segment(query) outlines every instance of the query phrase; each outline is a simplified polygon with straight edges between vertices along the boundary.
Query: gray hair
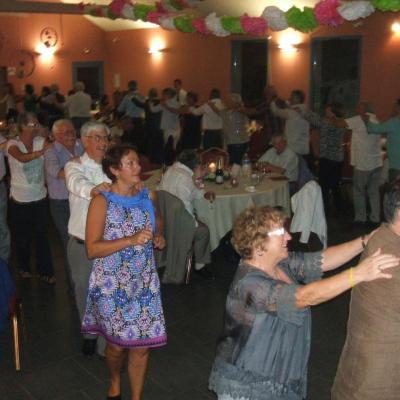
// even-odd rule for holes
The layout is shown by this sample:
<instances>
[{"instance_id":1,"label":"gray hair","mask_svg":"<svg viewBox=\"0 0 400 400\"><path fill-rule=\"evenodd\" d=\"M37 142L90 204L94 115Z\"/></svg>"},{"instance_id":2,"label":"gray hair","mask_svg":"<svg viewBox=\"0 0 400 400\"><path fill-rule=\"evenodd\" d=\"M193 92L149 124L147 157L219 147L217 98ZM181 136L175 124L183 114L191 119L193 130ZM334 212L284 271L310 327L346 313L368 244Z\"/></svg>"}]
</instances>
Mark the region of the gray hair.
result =
<instances>
[{"instance_id":1,"label":"gray hair","mask_svg":"<svg viewBox=\"0 0 400 400\"><path fill-rule=\"evenodd\" d=\"M81 81L76 81L74 85L74 89L77 91L83 91L85 88L85 84Z\"/></svg>"},{"instance_id":2,"label":"gray hair","mask_svg":"<svg viewBox=\"0 0 400 400\"><path fill-rule=\"evenodd\" d=\"M53 134L57 132L56 131L62 126L65 125L69 125L73 127L72 121L68 119L61 119L57 120L53 123L52 128L51 130Z\"/></svg>"},{"instance_id":3,"label":"gray hair","mask_svg":"<svg viewBox=\"0 0 400 400\"><path fill-rule=\"evenodd\" d=\"M95 121L88 121L81 126L80 133L81 137L87 136L90 132L94 131L98 131L102 130L106 132L108 136L110 134L110 130L107 125L101 122Z\"/></svg>"},{"instance_id":4,"label":"gray hair","mask_svg":"<svg viewBox=\"0 0 400 400\"><path fill-rule=\"evenodd\" d=\"M384 214L386 221L390 224L395 222L398 217L398 212L400 208L400 181L398 177L395 181L390 184L386 190L384 197L383 204L383 208Z\"/></svg>"}]
</instances>

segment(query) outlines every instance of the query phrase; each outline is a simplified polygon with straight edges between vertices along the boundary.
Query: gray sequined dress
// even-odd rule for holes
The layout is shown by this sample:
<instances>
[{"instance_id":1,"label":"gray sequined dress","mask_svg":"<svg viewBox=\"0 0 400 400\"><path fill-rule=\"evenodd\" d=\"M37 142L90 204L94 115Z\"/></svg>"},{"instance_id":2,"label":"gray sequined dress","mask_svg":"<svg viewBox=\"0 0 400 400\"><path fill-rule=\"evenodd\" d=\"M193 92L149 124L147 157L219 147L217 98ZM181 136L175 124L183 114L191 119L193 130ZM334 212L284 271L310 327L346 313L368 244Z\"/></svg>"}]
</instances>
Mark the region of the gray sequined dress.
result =
<instances>
[{"instance_id":1,"label":"gray sequined dress","mask_svg":"<svg viewBox=\"0 0 400 400\"><path fill-rule=\"evenodd\" d=\"M321 262L321 252L316 253L290 253L288 258L279 263L280 267L294 283L290 284L275 280L261 270L241 262L231 285L227 298L224 331L217 348L217 352L209 381L209 388L219 395L229 395L234 398L243 398L253 400L300 400L306 397L307 377L307 368L310 348L311 332L311 313L309 308L298 310L295 305L295 293L300 285L321 279L322 275Z\"/></svg>"}]
</instances>

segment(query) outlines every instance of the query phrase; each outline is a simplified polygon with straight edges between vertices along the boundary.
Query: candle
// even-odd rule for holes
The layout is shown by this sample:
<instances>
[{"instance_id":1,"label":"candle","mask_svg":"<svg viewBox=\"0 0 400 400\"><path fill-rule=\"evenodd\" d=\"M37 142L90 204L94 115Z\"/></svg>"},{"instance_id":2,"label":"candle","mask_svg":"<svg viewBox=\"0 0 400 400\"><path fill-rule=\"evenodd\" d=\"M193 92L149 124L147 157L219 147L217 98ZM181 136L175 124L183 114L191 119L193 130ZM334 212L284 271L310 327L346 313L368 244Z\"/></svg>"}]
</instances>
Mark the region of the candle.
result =
<instances>
[{"instance_id":1,"label":"candle","mask_svg":"<svg viewBox=\"0 0 400 400\"><path fill-rule=\"evenodd\" d=\"M215 173L217 168L216 164L213 162L211 162L208 167L210 173Z\"/></svg>"}]
</instances>

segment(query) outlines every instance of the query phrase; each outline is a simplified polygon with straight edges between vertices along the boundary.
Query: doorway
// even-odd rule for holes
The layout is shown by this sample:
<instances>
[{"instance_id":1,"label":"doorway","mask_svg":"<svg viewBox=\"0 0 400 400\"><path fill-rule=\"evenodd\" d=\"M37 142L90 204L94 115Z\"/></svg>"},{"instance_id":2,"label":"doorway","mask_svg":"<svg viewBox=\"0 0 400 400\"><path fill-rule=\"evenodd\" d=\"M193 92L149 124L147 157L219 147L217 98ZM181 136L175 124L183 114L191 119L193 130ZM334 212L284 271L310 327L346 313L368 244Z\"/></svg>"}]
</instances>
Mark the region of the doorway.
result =
<instances>
[{"instance_id":1,"label":"doorway","mask_svg":"<svg viewBox=\"0 0 400 400\"><path fill-rule=\"evenodd\" d=\"M316 38L312 40L311 104L314 110L322 114L327 104L334 102L338 102L342 104L347 112L353 111L359 99L360 89L361 36L354 36L352 37Z\"/></svg>"},{"instance_id":2,"label":"doorway","mask_svg":"<svg viewBox=\"0 0 400 400\"><path fill-rule=\"evenodd\" d=\"M91 95L93 101L98 101L104 93L104 69L103 62L73 62L72 65L73 82L82 81L85 85L85 92Z\"/></svg>"},{"instance_id":3,"label":"doorway","mask_svg":"<svg viewBox=\"0 0 400 400\"><path fill-rule=\"evenodd\" d=\"M267 80L267 68L268 46L267 40L233 40L231 43L231 91L235 93L241 93L244 103L255 103L263 97L263 93Z\"/></svg>"}]
</instances>

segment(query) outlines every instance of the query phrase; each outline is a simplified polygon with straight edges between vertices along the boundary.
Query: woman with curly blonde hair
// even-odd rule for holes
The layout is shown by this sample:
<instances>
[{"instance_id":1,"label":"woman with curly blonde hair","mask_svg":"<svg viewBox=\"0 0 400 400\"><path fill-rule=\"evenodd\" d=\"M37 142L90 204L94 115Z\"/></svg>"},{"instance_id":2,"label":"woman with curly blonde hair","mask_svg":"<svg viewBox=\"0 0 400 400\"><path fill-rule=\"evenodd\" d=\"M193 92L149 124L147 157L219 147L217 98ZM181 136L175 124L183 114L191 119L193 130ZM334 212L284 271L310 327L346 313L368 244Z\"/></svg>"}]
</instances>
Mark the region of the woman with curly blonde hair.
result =
<instances>
[{"instance_id":1,"label":"woman with curly blonde hair","mask_svg":"<svg viewBox=\"0 0 400 400\"><path fill-rule=\"evenodd\" d=\"M359 254L368 241L371 234L315 253L289 253L287 247L290 235L283 226L284 218L283 214L269 206L248 208L237 219L233 229L232 242L236 250L242 258L228 293L223 336L219 343L209 383L210 389L216 392L219 400L298 400L306 398L307 369L310 346L311 326L310 306L329 300L361 282L392 277L384 270L398 265L399 259L391 255L383 254L378 251L355 266L326 279L321 279L324 272L337 268Z\"/></svg>"}]
</instances>

